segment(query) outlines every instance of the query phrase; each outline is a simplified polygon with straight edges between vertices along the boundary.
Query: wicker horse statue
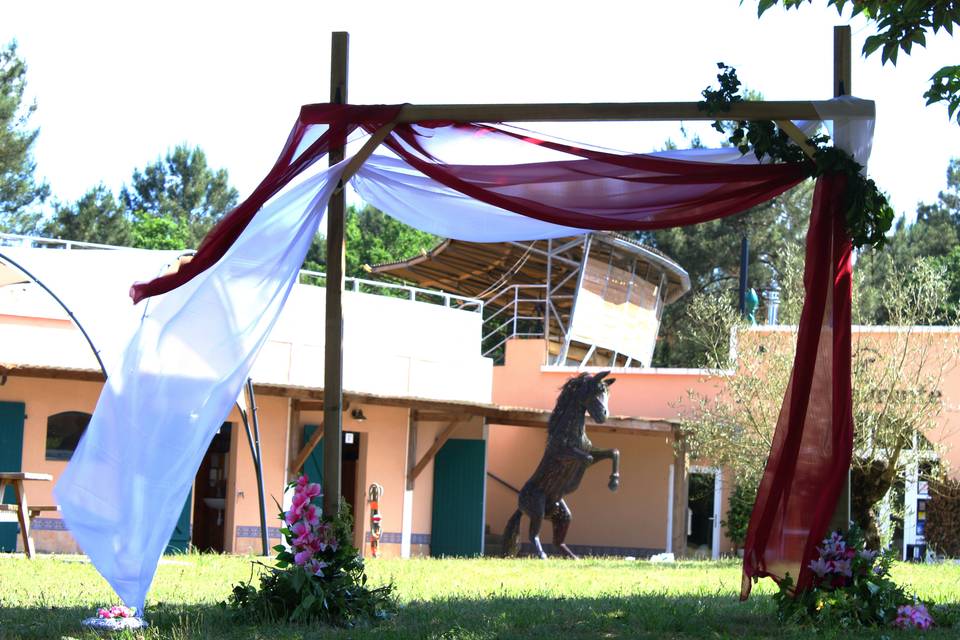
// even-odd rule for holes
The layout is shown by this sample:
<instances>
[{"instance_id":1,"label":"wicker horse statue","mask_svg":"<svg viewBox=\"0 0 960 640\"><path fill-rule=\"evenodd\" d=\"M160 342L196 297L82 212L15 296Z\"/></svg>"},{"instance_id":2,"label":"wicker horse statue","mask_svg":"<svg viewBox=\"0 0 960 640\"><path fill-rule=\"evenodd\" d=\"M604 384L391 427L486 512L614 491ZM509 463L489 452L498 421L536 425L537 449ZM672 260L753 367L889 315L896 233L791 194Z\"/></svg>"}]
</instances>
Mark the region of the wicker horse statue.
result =
<instances>
[{"instance_id":1,"label":"wicker horse statue","mask_svg":"<svg viewBox=\"0 0 960 640\"><path fill-rule=\"evenodd\" d=\"M553 543L570 558L578 558L564 543L573 516L563 497L577 489L587 468L601 460L609 459L613 462L608 487L615 492L619 486L619 451L615 449L595 449L586 434L584 418L587 412L596 423L604 423L608 414L607 403L608 389L616 380L607 377L609 370L593 375L584 373L567 381L561 391L548 423L548 435L544 454L534 473L521 489L518 499L518 508L508 521L503 536L503 556L513 556L519 552L521 518L524 513L530 518L529 539L541 559L546 558L539 536L543 518L548 517L553 523Z\"/></svg>"}]
</instances>

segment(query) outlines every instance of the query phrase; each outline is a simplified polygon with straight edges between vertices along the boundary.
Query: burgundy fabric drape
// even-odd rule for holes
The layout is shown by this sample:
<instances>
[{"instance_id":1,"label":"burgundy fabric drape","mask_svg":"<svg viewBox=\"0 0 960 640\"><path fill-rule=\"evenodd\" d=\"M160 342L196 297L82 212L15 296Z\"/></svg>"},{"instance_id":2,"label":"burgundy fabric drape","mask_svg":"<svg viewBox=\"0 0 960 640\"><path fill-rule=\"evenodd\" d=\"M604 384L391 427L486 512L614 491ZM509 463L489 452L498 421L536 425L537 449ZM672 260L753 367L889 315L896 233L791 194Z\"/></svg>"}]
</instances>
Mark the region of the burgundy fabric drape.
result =
<instances>
[{"instance_id":1,"label":"burgundy fabric drape","mask_svg":"<svg viewBox=\"0 0 960 640\"><path fill-rule=\"evenodd\" d=\"M804 164L726 164L693 162L646 155L625 154L546 140L493 124L426 123L398 125L384 143L411 167L444 186L501 209L567 227L603 230L649 230L696 223L733 215L772 198L803 180L810 172ZM826 531L849 467L852 450L852 423L850 375L851 244L844 231L843 209L845 178L827 175L817 183L807 242L805 281L807 295L800 323L796 359L746 540L743 598L749 593L751 577L795 575L801 589L810 582L810 572L806 565ZM193 260L177 272L133 287L134 301L171 290L218 262L263 204L359 127L371 132L396 118L400 106L305 105L276 165L251 196L230 213L206 237ZM494 143L521 151L538 150L561 158L542 162L495 164L468 164L442 161L452 137L465 146Z\"/></svg>"},{"instance_id":2,"label":"burgundy fabric drape","mask_svg":"<svg viewBox=\"0 0 960 640\"><path fill-rule=\"evenodd\" d=\"M782 406L771 449L749 525L745 548L741 599L748 597L753 579L766 575L777 580L789 573L800 591L810 586L812 574L807 564L814 559L834 512L849 469L853 444L853 425L851 395L851 314L852 246L844 228L844 192L847 178L839 174L821 177L816 187L807 239L804 281L806 295L800 321L794 366Z\"/></svg>"},{"instance_id":3,"label":"burgundy fabric drape","mask_svg":"<svg viewBox=\"0 0 960 640\"><path fill-rule=\"evenodd\" d=\"M363 123L376 128L392 120L399 112L401 105L380 105L366 106L326 104L304 106L273 168L249 196L220 220L206 236L190 261L180 265L178 270L147 282L139 282L132 285L130 293L134 303L166 292L180 286L209 268L221 258L264 204L316 161L326 156L330 149L342 147L346 143L347 137ZM311 126L327 125L316 140L311 142L305 137Z\"/></svg>"}]
</instances>

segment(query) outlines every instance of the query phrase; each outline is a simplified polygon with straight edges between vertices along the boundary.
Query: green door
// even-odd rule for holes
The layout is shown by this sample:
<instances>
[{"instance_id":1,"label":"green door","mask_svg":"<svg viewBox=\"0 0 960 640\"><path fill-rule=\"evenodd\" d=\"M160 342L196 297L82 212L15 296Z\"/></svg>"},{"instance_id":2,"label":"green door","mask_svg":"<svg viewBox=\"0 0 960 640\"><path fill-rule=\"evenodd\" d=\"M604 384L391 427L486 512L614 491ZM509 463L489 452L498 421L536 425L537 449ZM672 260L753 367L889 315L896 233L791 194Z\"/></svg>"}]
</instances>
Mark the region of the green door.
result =
<instances>
[{"instance_id":1,"label":"green door","mask_svg":"<svg viewBox=\"0 0 960 640\"><path fill-rule=\"evenodd\" d=\"M477 556L482 554L483 531L485 456L486 443L482 440L449 439L437 454L434 463L433 509L431 540L431 556Z\"/></svg>"},{"instance_id":2,"label":"green door","mask_svg":"<svg viewBox=\"0 0 960 640\"><path fill-rule=\"evenodd\" d=\"M179 518L166 549L164 553L184 553L188 551L191 538L192 493L192 489L188 494Z\"/></svg>"},{"instance_id":3,"label":"green door","mask_svg":"<svg viewBox=\"0 0 960 640\"><path fill-rule=\"evenodd\" d=\"M0 402L0 471L15 472L21 471L25 414L25 404L20 402ZM15 552L18 532L18 524L14 523L0 523L0 552ZM4 503L10 504L15 503L15 495L12 487L7 487L0 499Z\"/></svg>"},{"instance_id":4,"label":"green door","mask_svg":"<svg viewBox=\"0 0 960 640\"><path fill-rule=\"evenodd\" d=\"M305 462L303 468L303 473L308 477L311 482L322 484L323 470L324 440L321 436L320 440ZM304 431L303 444L305 445L319 426L311 425L304 425Z\"/></svg>"}]
</instances>

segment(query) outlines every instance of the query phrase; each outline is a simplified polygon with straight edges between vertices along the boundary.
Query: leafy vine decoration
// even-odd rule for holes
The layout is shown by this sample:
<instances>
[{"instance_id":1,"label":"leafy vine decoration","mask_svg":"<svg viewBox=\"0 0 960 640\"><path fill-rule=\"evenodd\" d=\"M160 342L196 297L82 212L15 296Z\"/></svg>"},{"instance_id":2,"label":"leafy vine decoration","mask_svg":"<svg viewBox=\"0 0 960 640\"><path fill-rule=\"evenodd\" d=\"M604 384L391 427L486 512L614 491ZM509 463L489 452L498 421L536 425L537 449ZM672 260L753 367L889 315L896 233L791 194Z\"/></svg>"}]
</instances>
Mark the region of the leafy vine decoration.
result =
<instances>
[{"instance_id":1,"label":"leafy vine decoration","mask_svg":"<svg viewBox=\"0 0 960 640\"><path fill-rule=\"evenodd\" d=\"M759 161L767 159L771 162L802 163L808 168L808 176L815 178L826 174L841 173L847 176L847 187L845 197L845 218L847 231L855 248L869 247L880 248L885 244L887 231L891 228L894 213L885 194L880 191L874 181L863 175L863 166L854 160L850 154L838 148L828 145L829 136L818 135L806 140L813 149L812 160L772 121L736 121L730 125L719 119L712 124L718 132L729 133L728 142L744 155L752 151ZM721 70L717 76L719 88L705 88L702 93L704 99L699 104L699 108L711 115L718 115L730 111L732 104L743 101L740 91L741 84L735 69L720 62L717 67Z\"/></svg>"}]
</instances>

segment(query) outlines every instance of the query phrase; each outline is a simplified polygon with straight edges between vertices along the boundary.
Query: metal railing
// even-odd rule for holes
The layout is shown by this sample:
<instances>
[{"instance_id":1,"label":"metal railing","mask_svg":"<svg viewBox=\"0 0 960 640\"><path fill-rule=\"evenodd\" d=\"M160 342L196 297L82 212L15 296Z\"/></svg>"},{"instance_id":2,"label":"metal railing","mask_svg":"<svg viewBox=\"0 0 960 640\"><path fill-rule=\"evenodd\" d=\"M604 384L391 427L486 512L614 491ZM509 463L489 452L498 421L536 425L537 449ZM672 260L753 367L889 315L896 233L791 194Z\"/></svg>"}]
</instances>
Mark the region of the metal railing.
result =
<instances>
[{"instance_id":1,"label":"metal railing","mask_svg":"<svg viewBox=\"0 0 960 640\"><path fill-rule=\"evenodd\" d=\"M467 311L483 313L484 304L482 300L435 290L425 289L407 285L349 277L345 281L345 290L407 299L411 301L424 302ZM0 246L35 248L46 248L54 250L99 249L114 250L128 248L119 246L12 234L0 233ZM311 270L299 270L299 280L301 284L324 286L326 279L325 273ZM186 249L183 253L193 253Z\"/></svg>"},{"instance_id":2,"label":"metal railing","mask_svg":"<svg viewBox=\"0 0 960 640\"><path fill-rule=\"evenodd\" d=\"M484 308L484 301L477 299L436 290L425 289L408 285L350 277L346 277L344 291L349 291L402 298L411 301L424 302L457 309L482 313ZM300 270L300 283L308 285L325 286L326 280L326 274L322 272L309 270Z\"/></svg>"},{"instance_id":3,"label":"metal railing","mask_svg":"<svg viewBox=\"0 0 960 640\"><path fill-rule=\"evenodd\" d=\"M22 235L5 233L0 233L0 246L34 248L67 249L107 249L111 250L127 248L118 246L85 242Z\"/></svg>"},{"instance_id":4,"label":"metal railing","mask_svg":"<svg viewBox=\"0 0 960 640\"><path fill-rule=\"evenodd\" d=\"M481 352L483 356L499 359L501 355L500 351L508 340L515 337L526 338L540 338L545 336L546 284L542 285L512 285L505 287L494 296L485 301L484 307L489 313L484 315L484 334L481 341ZM533 315L522 315L521 306L525 304L531 304L544 310Z\"/></svg>"}]
</instances>

